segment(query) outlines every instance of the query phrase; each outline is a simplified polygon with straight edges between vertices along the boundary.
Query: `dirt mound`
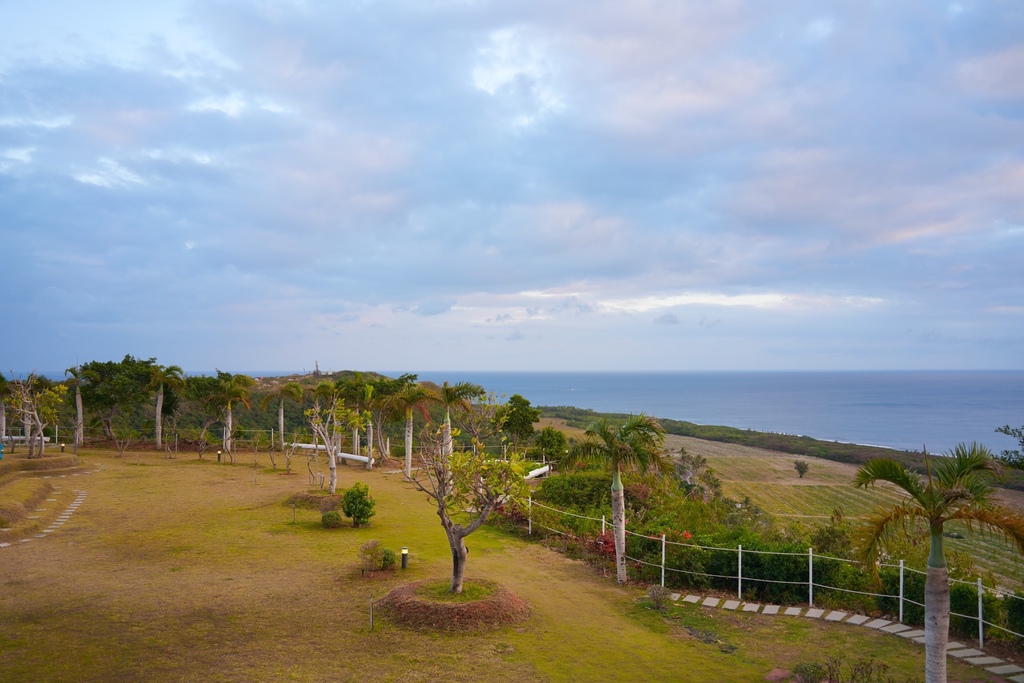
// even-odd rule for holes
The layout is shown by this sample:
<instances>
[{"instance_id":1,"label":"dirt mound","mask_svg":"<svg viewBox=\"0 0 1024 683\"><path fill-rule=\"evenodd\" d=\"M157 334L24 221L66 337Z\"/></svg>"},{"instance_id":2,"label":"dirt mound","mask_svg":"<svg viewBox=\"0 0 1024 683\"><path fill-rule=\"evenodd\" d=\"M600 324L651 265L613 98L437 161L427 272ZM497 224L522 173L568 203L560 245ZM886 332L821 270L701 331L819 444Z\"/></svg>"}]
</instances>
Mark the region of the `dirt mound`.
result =
<instances>
[{"instance_id":1,"label":"dirt mound","mask_svg":"<svg viewBox=\"0 0 1024 683\"><path fill-rule=\"evenodd\" d=\"M474 584L484 584L494 589L491 594L478 600L456 601L441 601L417 594L417 590L424 582L418 582L397 588L388 593L379 603L380 612L397 624L420 629L451 631L487 629L519 622L529 617L530 609L526 602L504 586L489 581L473 580Z\"/></svg>"}]
</instances>

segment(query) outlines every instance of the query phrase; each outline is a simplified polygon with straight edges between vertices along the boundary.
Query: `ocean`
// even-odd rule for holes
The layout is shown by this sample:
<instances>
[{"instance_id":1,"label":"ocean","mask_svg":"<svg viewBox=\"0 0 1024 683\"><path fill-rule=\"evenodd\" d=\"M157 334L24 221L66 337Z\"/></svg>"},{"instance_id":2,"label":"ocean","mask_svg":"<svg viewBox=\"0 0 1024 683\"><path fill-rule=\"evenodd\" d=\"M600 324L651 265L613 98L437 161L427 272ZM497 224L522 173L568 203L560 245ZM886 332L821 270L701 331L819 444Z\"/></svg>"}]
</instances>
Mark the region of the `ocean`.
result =
<instances>
[{"instance_id":1,"label":"ocean","mask_svg":"<svg viewBox=\"0 0 1024 683\"><path fill-rule=\"evenodd\" d=\"M643 412L659 417L697 423L809 436L819 439L898 448L943 453L960 442L978 441L996 452L1019 447L1014 439L994 432L999 425L1024 425L1024 371L881 371L877 372L611 372L607 373L419 372L419 379L440 382L472 381L499 395L521 394L536 406L573 406L603 412L632 413Z\"/></svg>"}]
</instances>

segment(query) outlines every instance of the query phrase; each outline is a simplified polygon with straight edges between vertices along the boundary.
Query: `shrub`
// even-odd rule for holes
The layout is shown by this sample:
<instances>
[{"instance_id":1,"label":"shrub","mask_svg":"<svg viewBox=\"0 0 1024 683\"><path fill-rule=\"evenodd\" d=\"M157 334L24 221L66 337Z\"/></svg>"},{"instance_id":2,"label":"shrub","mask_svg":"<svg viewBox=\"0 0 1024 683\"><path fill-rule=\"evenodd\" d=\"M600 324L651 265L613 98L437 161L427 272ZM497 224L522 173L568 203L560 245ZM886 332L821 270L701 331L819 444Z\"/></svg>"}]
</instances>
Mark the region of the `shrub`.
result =
<instances>
[{"instance_id":1,"label":"shrub","mask_svg":"<svg viewBox=\"0 0 1024 683\"><path fill-rule=\"evenodd\" d=\"M559 508L586 509L609 507L611 500L610 490L611 476L603 471L584 471L573 473L567 473L545 479L541 485L539 498L551 505Z\"/></svg>"},{"instance_id":2,"label":"shrub","mask_svg":"<svg viewBox=\"0 0 1024 683\"><path fill-rule=\"evenodd\" d=\"M342 510L346 516L352 518L354 528L368 523L370 519L375 513L375 500L369 496L369 487L364 484L357 482L345 492L342 502Z\"/></svg>"},{"instance_id":3,"label":"shrub","mask_svg":"<svg viewBox=\"0 0 1024 683\"><path fill-rule=\"evenodd\" d=\"M660 585L652 585L647 592L647 596L655 610L662 611L668 606L671 600L672 591L669 589Z\"/></svg>"},{"instance_id":4,"label":"shrub","mask_svg":"<svg viewBox=\"0 0 1024 683\"><path fill-rule=\"evenodd\" d=\"M793 667L792 674L796 683L821 683L825 680L826 672L825 668L821 665L817 663L802 662Z\"/></svg>"},{"instance_id":5,"label":"shrub","mask_svg":"<svg viewBox=\"0 0 1024 683\"><path fill-rule=\"evenodd\" d=\"M1024 634L1024 593L1018 591L1017 593L1006 596L1004 603L1006 615L1007 626L1014 632Z\"/></svg>"},{"instance_id":6,"label":"shrub","mask_svg":"<svg viewBox=\"0 0 1024 683\"><path fill-rule=\"evenodd\" d=\"M322 527L330 529L342 527L342 519L338 512L332 510L327 512L322 515Z\"/></svg>"},{"instance_id":7,"label":"shrub","mask_svg":"<svg viewBox=\"0 0 1024 683\"><path fill-rule=\"evenodd\" d=\"M371 572L381 568L385 551L386 549L381 546L379 541L375 539L368 542L362 545L359 552L359 556L362 562L364 570Z\"/></svg>"},{"instance_id":8,"label":"shrub","mask_svg":"<svg viewBox=\"0 0 1024 683\"><path fill-rule=\"evenodd\" d=\"M393 567L396 563L397 558L395 552L389 548L384 548L381 559L381 569L388 569Z\"/></svg>"}]
</instances>

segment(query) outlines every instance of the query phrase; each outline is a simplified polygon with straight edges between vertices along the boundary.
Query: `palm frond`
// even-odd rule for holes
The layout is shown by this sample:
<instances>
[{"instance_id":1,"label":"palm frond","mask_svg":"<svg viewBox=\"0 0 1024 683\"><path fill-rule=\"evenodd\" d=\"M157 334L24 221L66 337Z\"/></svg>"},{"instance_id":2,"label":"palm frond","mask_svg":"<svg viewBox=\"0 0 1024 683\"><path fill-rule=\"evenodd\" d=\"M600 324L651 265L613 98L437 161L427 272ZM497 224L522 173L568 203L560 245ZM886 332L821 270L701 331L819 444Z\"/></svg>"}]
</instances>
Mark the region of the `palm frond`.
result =
<instances>
[{"instance_id":1,"label":"palm frond","mask_svg":"<svg viewBox=\"0 0 1024 683\"><path fill-rule=\"evenodd\" d=\"M880 551L892 542L897 534L907 530L910 522L917 519L928 519L924 509L909 500L897 504L890 508L880 508L872 515L868 517L863 527L859 529L855 536L855 549L857 554L873 575L877 577L877 562Z\"/></svg>"},{"instance_id":2,"label":"palm frond","mask_svg":"<svg viewBox=\"0 0 1024 683\"><path fill-rule=\"evenodd\" d=\"M964 524L968 529L973 530L973 525L977 524L989 531L1002 536L1016 546L1020 552L1024 553L1024 516L1014 510L1001 505L994 505L990 506L962 508L948 517L948 521L956 521Z\"/></svg>"},{"instance_id":3,"label":"palm frond","mask_svg":"<svg viewBox=\"0 0 1024 683\"><path fill-rule=\"evenodd\" d=\"M919 502L925 497L926 487L922 482L919 476L906 468L903 464L891 459L870 459L859 468L854 478L854 485L859 488L875 485L879 481L887 482L895 485Z\"/></svg>"}]
</instances>

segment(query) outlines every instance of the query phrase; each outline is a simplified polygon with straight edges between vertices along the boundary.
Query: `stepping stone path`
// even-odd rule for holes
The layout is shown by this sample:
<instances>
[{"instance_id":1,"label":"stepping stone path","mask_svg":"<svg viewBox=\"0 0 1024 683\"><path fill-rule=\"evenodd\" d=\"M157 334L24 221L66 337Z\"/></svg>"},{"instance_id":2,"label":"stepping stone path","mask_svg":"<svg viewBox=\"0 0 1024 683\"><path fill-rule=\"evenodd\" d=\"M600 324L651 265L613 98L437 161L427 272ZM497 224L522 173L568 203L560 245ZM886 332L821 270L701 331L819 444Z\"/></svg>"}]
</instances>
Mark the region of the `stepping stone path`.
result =
<instances>
[{"instance_id":1,"label":"stepping stone path","mask_svg":"<svg viewBox=\"0 0 1024 683\"><path fill-rule=\"evenodd\" d=\"M850 616L845 612L814 608L788 607L781 613L787 616L800 616L832 622L861 626L909 639L916 643L924 643L924 631L902 624L855 614ZM947 655L972 665L984 667L986 671L1006 678L1014 683L1024 683L1024 667L1008 663L996 657L987 655L982 651L958 642L948 642L947 647ZM723 600L719 598L673 593L671 599L682 603L697 604L705 607L726 609L734 611L741 607L742 612L760 613L766 615L779 615L782 608L777 605L762 605L755 603L743 603L737 600ZM11 544L0 543L0 547Z\"/></svg>"},{"instance_id":2,"label":"stepping stone path","mask_svg":"<svg viewBox=\"0 0 1024 683\"><path fill-rule=\"evenodd\" d=\"M19 539L19 543L25 543L40 538L45 538L47 534L51 534L55 532L70 518L72 514L85 500L87 492L78 490L74 500L60 516L46 529L30 538ZM5 548L14 545L9 542L0 543L0 548ZM39 519L39 516L27 516L27 519ZM60 494L63 490L55 489L53 494ZM47 499L55 502L57 499ZM43 508L36 511L45 511Z\"/></svg>"}]
</instances>

